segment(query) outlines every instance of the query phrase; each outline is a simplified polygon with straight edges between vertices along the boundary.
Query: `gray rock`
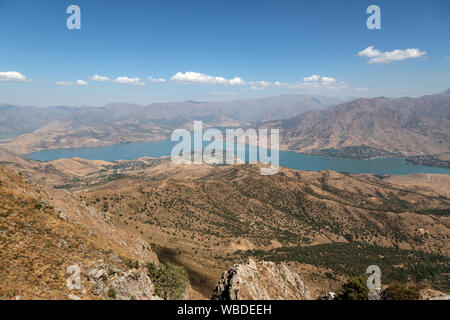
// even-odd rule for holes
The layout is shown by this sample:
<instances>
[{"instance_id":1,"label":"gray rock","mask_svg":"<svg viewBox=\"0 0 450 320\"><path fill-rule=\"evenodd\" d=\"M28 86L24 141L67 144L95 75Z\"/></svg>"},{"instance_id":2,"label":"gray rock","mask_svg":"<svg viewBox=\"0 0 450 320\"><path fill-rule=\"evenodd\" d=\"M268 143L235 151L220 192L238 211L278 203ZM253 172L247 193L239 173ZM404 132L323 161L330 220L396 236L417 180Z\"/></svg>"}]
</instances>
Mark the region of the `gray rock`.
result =
<instances>
[{"instance_id":1,"label":"gray rock","mask_svg":"<svg viewBox=\"0 0 450 320\"><path fill-rule=\"evenodd\" d=\"M235 265L229 270L225 272L213 293L212 299L219 300L310 300L310 294L306 286L298 274L290 270L286 264L282 264L278 265L272 262L260 261L256 262L250 258L247 264L239 264Z\"/></svg>"},{"instance_id":2,"label":"gray rock","mask_svg":"<svg viewBox=\"0 0 450 320\"><path fill-rule=\"evenodd\" d=\"M370 289L368 293L368 300L384 300L385 298L385 294L383 289Z\"/></svg>"},{"instance_id":3,"label":"gray rock","mask_svg":"<svg viewBox=\"0 0 450 320\"><path fill-rule=\"evenodd\" d=\"M100 281L95 283L91 290L93 294L99 296L103 294L106 294L106 287L104 282L102 281Z\"/></svg>"},{"instance_id":4,"label":"gray rock","mask_svg":"<svg viewBox=\"0 0 450 320\"><path fill-rule=\"evenodd\" d=\"M132 270L127 272L122 275L117 277L111 281L109 285L111 289L115 291L116 299L121 300L130 300L134 299L139 300L157 300L161 299L154 294L154 287L150 279L144 271L140 270Z\"/></svg>"},{"instance_id":5,"label":"gray rock","mask_svg":"<svg viewBox=\"0 0 450 320\"><path fill-rule=\"evenodd\" d=\"M319 300L335 300L336 298L336 294L337 293L329 291L331 292L326 292L321 296L320 296Z\"/></svg>"}]
</instances>

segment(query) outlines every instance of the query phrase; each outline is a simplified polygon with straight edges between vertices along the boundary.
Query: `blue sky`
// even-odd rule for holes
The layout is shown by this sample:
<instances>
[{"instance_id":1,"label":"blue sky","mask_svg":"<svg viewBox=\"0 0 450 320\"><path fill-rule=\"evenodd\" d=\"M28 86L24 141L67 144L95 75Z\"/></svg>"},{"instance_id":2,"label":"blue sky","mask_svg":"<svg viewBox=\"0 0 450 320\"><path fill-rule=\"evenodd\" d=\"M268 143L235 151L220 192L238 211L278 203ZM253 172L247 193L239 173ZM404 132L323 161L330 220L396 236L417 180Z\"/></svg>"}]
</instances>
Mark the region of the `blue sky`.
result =
<instances>
[{"instance_id":1,"label":"blue sky","mask_svg":"<svg viewBox=\"0 0 450 320\"><path fill-rule=\"evenodd\" d=\"M99 105L120 101L145 104L162 101L191 100L223 100L259 97L296 93L312 93L336 96L415 96L442 91L450 86L450 1L378 1L374 0L256 1L213 0L205 1L150 1L78 0L64 1L0 0L0 102L24 105ZM369 30L366 26L366 7L376 3L381 9L381 30ZM68 30L66 26L66 8L73 3L81 8L81 30ZM96 74L109 80L101 82L90 79ZM163 82L149 81L149 76Z\"/></svg>"}]
</instances>

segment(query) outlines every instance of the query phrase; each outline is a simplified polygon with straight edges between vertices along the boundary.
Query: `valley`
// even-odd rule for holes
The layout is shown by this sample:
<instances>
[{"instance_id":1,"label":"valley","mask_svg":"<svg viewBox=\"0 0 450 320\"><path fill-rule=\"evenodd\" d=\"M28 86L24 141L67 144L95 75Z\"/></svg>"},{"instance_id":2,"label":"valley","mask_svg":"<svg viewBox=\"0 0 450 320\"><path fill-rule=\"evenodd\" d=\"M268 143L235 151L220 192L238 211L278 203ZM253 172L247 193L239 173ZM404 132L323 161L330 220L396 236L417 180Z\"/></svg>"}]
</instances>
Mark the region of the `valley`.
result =
<instances>
[{"instance_id":1,"label":"valley","mask_svg":"<svg viewBox=\"0 0 450 320\"><path fill-rule=\"evenodd\" d=\"M399 314L414 306L387 300L450 300L450 51L448 46L450 1L379 1L373 5L358 1L178 1L23 1L0 1L0 33L4 49L0 51L0 303L12 306L12 315L35 308L19 308L30 300L47 300L45 314L64 300L81 301L65 312L94 315L82 306L96 299L109 306L95 309L104 317L106 311L131 315L141 306L146 317L185 318L289 318L302 316L310 305L315 316L358 315L354 307L368 300L397 307Z\"/></svg>"},{"instance_id":2,"label":"valley","mask_svg":"<svg viewBox=\"0 0 450 320\"><path fill-rule=\"evenodd\" d=\"M0 189L2 193L0 229L2 252L0 296L4 298L159 299L210 299L224 281L223 272L235 268L241 272L283 272L301 275L294 284L301 290L290 297L318 299L327 291L339 291L345 281L364 273L366 266L376 264L382 268L384 285L417 285L428 290L450 291L448 279L450 267L450 202L448 166L449 118L448 111L449 91L440 94L416 98L383 98L359 99L331 106L332 100L299 95L261 99L255 101L212 103L186 102L145 106L116 104L94 109L89 107L53 109L32 127L14 131L14 121L5 130L0 147ZM261 164L214 165L173 163L168 156L172 146L167 140L175 128L191 129L194 119L202 119L207 127L280 128L282 149L280 172L271 176L260 175ZM74 264L81 267L83 290L75 293L65 286L67 268ZM164 272L173 275L176 287L168 288L157 279ZM50 161L33 160L23 156L32 152ZM278 111L281 119L268 121ZM11 113L5 113L4 121L11 121ZM274 297L281 297L280 292L273 291ZM266 282L275 281L272 275Z\"/></svg>"},{"instance_id":3,"label":"valley","mask_svg":"<svg viewBox=\"0 0 450 320\"><path fill-rule=\"evenodd\" d=\"M331 171L309 172L283 168L274 176L259 176L259 165L210 166L204 165L174 164L167 158L142 158L134 160L111 162L80 159L63 159L44 163L20 158L12 159L12 154L4 153L2 157L10 156L7 166L16 170L36 183L49 186L50 194L68 194L72 202L96 212L122 232L141 238L163 263L172 263L183 267L187 272L192 289L190 294L198 298L208 299L222 272L232 264L245 262L248 257L287 263L303 277L314 297L321 295L324 291L337 290L345 279L363 273L367 264L378 264L385 270L385 283L418 283L448 293L449 247L449 175L431 175L432 183L427 183L428 175L402 176L376 176L364 174L351 175Z\"/></svg>"}]
</instances>

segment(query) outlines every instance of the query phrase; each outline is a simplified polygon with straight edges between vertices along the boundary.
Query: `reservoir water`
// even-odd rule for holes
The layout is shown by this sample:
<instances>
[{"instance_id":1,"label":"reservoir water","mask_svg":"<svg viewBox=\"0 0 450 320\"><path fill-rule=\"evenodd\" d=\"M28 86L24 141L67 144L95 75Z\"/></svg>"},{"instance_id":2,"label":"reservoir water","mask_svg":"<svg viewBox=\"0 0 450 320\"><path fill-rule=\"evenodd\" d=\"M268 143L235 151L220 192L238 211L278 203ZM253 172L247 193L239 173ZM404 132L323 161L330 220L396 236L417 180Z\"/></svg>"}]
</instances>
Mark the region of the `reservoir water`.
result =
<instances>
[{"instance_id":1,"label":"reservoir water","mask_svg":"<svg viewBox=\"0 0 450 320\"><path fill-rule=\"evenodd\" d=\"M280 151L280 166L294 169L311 171L328 170L351 173L388 174L396 174L400 175L422 173L431 173L450 174L449 169L408 164L404 159L398 158L385 158L366 160L358 160L331 158L323 156L319 156L297 153L289 151ZM76 157L93 160L103 160L107 161L126 160L130 160L145 156L154 157L170 156L172 148L178 142L173 142L169 140L163 140L165 141L141 143L127 143L101 147L89 147L38 151L27 155L28 158L41 161L51 161L63 158L71 158Z\"/></svg>"}]
</instances>

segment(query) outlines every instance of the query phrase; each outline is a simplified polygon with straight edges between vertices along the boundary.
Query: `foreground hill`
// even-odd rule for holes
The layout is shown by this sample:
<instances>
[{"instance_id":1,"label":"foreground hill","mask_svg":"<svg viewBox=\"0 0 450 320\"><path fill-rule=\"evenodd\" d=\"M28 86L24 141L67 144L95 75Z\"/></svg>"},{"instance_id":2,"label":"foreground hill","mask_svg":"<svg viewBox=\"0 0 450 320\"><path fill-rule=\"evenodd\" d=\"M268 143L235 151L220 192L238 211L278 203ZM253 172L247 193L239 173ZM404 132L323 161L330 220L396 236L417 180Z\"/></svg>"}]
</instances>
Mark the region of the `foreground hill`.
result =
<instances>
[{"instance_id":1,"label":"foreground hill","mask_svg":"<svg viewBox=\"0 0 450 320\"><path fill-rule=\"evenodd\" d=\"M241 261L253 256L263 260L290 261L295 264L294 269L302 274L314 294L322 288L339 283L340 279L363 272L368 265L377 264L386 269L387 281L402 281L425 282L440 289L449 290L449 282L442 279L448 267L449 214L450 202L447 196L448 176L432 174L434 187L427 187L425 183L413 184L370 175L349 175L330 171L304 172L282 168L279 174L272 176L260 176L258 165L213 167L200 165L176 165L164 160L155 161L147 158L130 161L122 161L105 166L105 170L77 179L61 187L75 190L80 200L110 215L118 225L141 234L152 243L160 259L182 265L187 269L193 287L207 297L223 271L225 263ZM321 256L319 252L328 252L328 256ZM341 260L340 255L346 256L346 263ZM309 278L311 272L320 276ZM424 174L421 179L427 181Z\"/></svg>"},{"instance_id":2,"label":"foreground hill","mask_svg":"<svg viewBox=\"0 0 450 320\"><path fill-rule=\"evenodd\" d=\"M362 159L374 157L431 155L449 152L450 148L450 90L443 93L416 98L401 98L395 99L385 98L359 99L335 106L325 111L311 111L292 118L261 124L259 128L279 128L282 136L281 144L283 148L300 152L329 155L337 157Z\"/></svg>"},{"instance_id":3,"label":"foreground hill","mask_svg":"<svg viewBox=\"0 0 450 320\"><path fill-rule=\"evenodd\" d=\"M36 220L14 223L17 240L28 237L28 231L19 226L34 225L46 217L81 226L84 231L77 232L87 238L97 235L84 271L87 275L92 269L108 271L109 254L95 254L97 246L113 249L125 263L129 258L140 261L140 267L150 256L142 258L155 252L162 263L172 263L185 269L193 290L188 290L191 297L209 298L225 270L232 264L243 263L252 257L258 260L286 263L292 271L300 275L314 299L329 290L337 291L346 279L364 273L368 265L377 264L383 271L383 283L414 283L448 292L450 288L448 280L449 260L449 212L450 204L448 189L449 177L445 175L382 176L341 174L332 171L306 172L283 168L275 176L260 176L260 165L208 166L204 165L174 164L167 158L144 158L128 161L109 162L80 159L63 159L44 163L26 160L7 152L2 152L0 158L7 166L23 174L5 173L1 183L8 188L0 190L46 190L33 193L29 202L30 212L41 210L39 205L34 209L35 203L42 205L45 215ZM4 205L5 223L26 212L18 199L29 199L23 195L11 197L4 193ZM69 250L65 246L57 247L61 237L53 228L46 233L50 240L49 250ZM33 255L34 250L44 257L49 253L40 249L27 250L24 246L22 256ZM127 269L119 266L124 274L112 275L106 281L110 289L115 277L126 277ZM51 266L66 266L63 261L54 261L47 257ZM8 184L14 177L23 183L13 187ZM85 286L99 289L95 279ZM7 255L2 261L14 261L14 256ZM15 253L10 243L5 252ZM67 219L59 218L60 208ZM41 238L26 241L42 243ZM31 219L36 215L30 214L22 219ZM130 243L120 251L122 242ZM4 288L13 287L13 279ZM5 263L2 274L9 270ZM97 259L104 259L103 263L96 264ZM70 236L62 238L69 243ZM84 257L75 255L78 261ZM106 299L106 287L102 287Z\"/></svg>"},{"instance_id":4,"label":"foreground hill","mask_svg":"<svg viewBox=\"0 0 450 320\"><path fill-rule=\"evenodd\" d=\"M51 299L86 298L93 299L106 298L113 293L122 299L139 298L157 298L152 283L139 267L130 265L128 261L158 262L157 258L146 242L137 235L118 230L108 217L78 202L67 193L35 184L12 170L0 165L0 299L20 297L26 299ZM69 289L66 284L70 276L77 273L70 266L79 268L81 288ZM97 275L91 272L100 266L105 266L109 273L100 277L105 281L99 283ZM130 269L137 275L132 279L127 276Z\"/></svg>"}]
</instances>

